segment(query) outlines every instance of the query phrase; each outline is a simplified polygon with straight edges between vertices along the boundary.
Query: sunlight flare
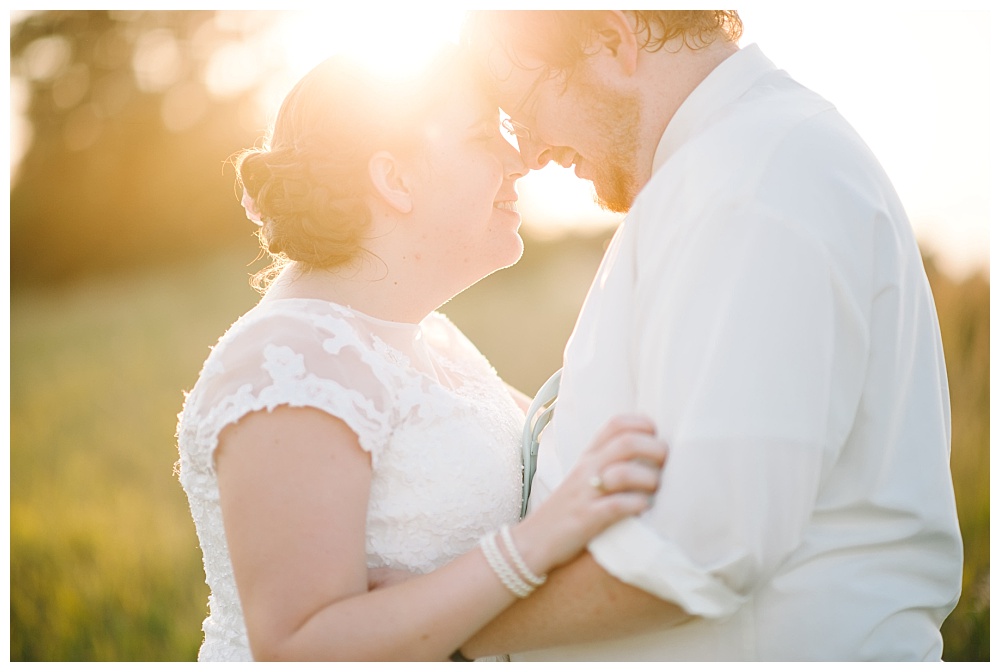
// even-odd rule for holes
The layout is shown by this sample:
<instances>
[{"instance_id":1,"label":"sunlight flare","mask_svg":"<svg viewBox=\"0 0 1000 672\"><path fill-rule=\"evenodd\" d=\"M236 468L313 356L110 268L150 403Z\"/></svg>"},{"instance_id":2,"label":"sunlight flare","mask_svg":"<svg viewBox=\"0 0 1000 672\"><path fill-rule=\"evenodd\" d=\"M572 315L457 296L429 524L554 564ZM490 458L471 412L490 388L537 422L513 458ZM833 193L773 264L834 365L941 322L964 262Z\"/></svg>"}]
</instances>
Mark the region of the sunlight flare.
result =
<instances>
[{"instance_id":1,"label":"sunlight flare","mask_svg":"<svg viewBox=\"0 0 1000 672\"><path fill-rule=\"evenodd\" d=\"M376 7L290 12L275 28L286 51L289 65L296 76L300 76L322 60L336 53L346 53L379 74L390 76L402 76L424 64L443 43L457 41L463 13L455 9L434 9L418 6L412 9L393 9L393 20L386 21L386 7Z\"/></svg>"}]
</instances>

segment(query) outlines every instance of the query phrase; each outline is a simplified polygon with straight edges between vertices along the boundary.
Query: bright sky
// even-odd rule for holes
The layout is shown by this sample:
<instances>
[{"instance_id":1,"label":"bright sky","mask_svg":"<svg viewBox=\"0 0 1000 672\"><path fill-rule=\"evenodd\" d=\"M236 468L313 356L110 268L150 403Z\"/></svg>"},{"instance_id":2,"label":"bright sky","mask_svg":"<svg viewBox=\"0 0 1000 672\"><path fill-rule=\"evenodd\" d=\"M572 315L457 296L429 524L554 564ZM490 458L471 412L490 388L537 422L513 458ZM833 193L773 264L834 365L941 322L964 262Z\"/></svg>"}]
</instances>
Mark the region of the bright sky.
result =
<instances>
[{"instance_id":1,"label":"bright sky","mask_svg":"<svg viewBox=\"0 0 1000 672\"><path fill-rule=\"evenodd\" d=\"M811 27L806 31L790 28L782 10L766 8L740 10L746 29L742 45L756 42L779 67L835 104L868 143L895 184L921 242L938 255L941 265L959 274L971 266L989 267L991 201L998 185L996 174L991 171L991 157L996 154L998 138L991 138L991 119L997 117L990 98L997 93L997 54L996 33L1000 12L981 9L919 9L910 4L906 11L873 2L862 11L831 11L820 9L796 9L792 15L798 24Z\"/></svg>"}]
</instances>

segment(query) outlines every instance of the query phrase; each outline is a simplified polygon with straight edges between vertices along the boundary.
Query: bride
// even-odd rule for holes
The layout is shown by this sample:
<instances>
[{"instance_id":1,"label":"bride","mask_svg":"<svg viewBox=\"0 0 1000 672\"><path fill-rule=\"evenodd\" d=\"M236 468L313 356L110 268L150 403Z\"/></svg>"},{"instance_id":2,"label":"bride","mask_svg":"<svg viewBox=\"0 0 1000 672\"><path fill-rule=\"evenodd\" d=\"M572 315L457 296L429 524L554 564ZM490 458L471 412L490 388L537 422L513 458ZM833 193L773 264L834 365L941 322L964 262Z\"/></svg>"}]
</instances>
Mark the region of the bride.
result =
<instances>
[{"instance_id":1,"label":"bride","mask_svg":"<svg viewBox=\"0 0 1000 672\"><path fill-rule=\"evenodd\" d=\"M548 572L578 556L589 539L616 521L646 510L667 451L644 418L620 417L603 430L556 494L519 523L522 473L519 442L526 398L508 388L464 335L435 309L478 280L517 261L522 253L515 183L526 171L517 152L501 134L498 113L454 54L445 54L406 83L372 77L344 58L331 58L306 75L286 97L264 148L244 151L236 163L244 205L275 265L257 280L266 293L218 340L186 400L178 425L181 483L189 499L211 592L199 660L443 660L499 613L543 583ZM414 572L414 579L369 592L369 570Z\"/></svg>"}]
</instances>

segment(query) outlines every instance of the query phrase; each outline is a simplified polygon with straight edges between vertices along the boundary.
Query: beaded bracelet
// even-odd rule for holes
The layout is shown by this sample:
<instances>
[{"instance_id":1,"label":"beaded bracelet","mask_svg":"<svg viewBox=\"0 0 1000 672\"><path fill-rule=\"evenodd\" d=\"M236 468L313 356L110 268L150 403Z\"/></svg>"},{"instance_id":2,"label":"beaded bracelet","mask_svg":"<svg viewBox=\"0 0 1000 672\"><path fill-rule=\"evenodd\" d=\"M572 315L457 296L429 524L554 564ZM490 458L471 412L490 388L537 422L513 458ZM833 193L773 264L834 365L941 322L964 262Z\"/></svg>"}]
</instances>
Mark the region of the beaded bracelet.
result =
<instances>
[{"instance_id":1,"label":"beaded bracelet","mask_svg":"<svg viewBox=\"0 0 1000 672\"><path fill-rule=\"evenodd\" d=\"M504 524L500 529L500 535L509 556L513 563L515 568L524 580L536 587L541 585L547 580L547 575L543 575L539 576L533 573L527 566L515 545L508 525Z\"/></svg>"},{"instance_id":2,"label":"beaded bracelet","mask_svg":"<svg viewBox=\"0 0 1000 672\"><path fill-rule=\"evenodd\" d=\"M535 588L526 582L513 570L500 551L496 543L496 533L494 532L482 538L480 545L487 560L494 572L504 585L516 596L520 598L527 597Z\"/></svg>"}]
</instances>

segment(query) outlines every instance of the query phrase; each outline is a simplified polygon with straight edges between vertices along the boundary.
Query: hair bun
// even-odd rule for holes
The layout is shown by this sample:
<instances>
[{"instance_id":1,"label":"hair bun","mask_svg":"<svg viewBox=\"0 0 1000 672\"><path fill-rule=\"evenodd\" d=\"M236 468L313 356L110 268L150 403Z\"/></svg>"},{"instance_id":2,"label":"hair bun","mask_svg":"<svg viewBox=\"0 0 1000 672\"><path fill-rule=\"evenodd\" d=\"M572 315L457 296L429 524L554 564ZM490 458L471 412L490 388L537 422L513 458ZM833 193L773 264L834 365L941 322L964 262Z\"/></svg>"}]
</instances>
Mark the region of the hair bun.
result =
<instances>
[{"instance_id":1,"label":"hair bun","mask_svg":"<svg viewBox=\"0 0 1000 672\"><path fill-rule=\"evenodd\" d=\"M372 217L368 203L372 188L367 170L369 158L379 149L399 149L417 142L415 128L434 117L456 88L468 82L456 73L468 63L450 51L444 52L423 71L395 87L359 71L357 63L342 55L326 60L300 80L284 100L264 147L243 150L235 159L238 184L254 199L263 223L257 232L262 246L276 262L253 280L259 290L289 260L315 267L332 268L351 263L364 253L363 245Z\"/></svg>"}]
</instances>

